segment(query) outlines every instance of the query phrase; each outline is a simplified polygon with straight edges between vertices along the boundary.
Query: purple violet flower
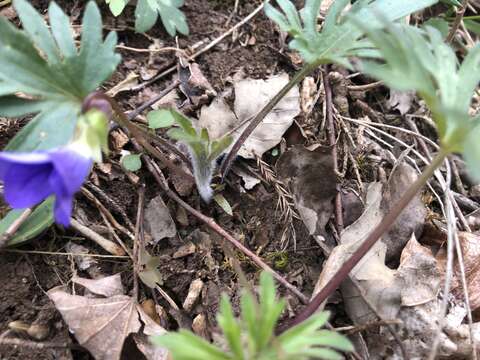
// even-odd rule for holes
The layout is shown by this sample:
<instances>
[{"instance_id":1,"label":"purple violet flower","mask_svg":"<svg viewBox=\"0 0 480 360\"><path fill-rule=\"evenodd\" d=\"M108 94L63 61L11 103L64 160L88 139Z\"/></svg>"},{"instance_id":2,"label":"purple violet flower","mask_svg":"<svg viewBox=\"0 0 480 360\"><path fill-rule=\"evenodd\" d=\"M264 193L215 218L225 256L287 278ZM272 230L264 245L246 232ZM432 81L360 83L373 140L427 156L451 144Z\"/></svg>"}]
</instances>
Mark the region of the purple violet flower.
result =
<instances>
[{"instance_id":1,"label":"purple violet flower","mask_svg":"<svg viewBox=\"0 0 480 360\"><path fill-rule=\"evenodd\" d=\"M48 151L27 153L0 152L0 178L4 183L4 196L9 205L13 208L24 208L36 205L51 195L56 195L54 210L55 222L69 227L74 195L78 191L90 171L92 164L92 159L83 155L73 147L66 147Z\"/></svg>"}]
</instances>

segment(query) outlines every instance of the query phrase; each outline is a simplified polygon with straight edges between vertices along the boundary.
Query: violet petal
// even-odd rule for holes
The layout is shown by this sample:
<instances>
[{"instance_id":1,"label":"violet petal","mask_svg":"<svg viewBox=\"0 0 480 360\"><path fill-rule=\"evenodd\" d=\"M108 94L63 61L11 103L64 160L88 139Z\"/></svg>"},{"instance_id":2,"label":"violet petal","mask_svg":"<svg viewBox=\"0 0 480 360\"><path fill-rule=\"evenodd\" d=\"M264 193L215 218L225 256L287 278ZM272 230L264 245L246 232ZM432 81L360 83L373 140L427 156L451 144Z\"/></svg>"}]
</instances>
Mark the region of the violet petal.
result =
<instances>
[{"instance_id":1,"label":"violet petal","mask_svg":"<svg viewBox=\"0 0 480 360\"><path fill-rule=\"evenodd\" d=\"M90 170L92 165L92 160L72 150L59 150L61 151L52 152L50 155L55 171L63 181L64 188L68 193L73 194L79 190Z\"/></svg>"},{"instance_id":2,"label":"violet petal","mask_svg":"<svg viewBox=\"0 0 480 360\"><path fill-rule=\"evenodd\" d=\"M50 163L33 164L19 163L13 164L8 161L4 161L4 159L0 159L0 177L4 182L5 189L4 194L6 201L14 208L21 208L30 207L40 202L49 196L52 192L52 188L49 186L47 181L53 169Z\"/></svg>"}]
</instances>

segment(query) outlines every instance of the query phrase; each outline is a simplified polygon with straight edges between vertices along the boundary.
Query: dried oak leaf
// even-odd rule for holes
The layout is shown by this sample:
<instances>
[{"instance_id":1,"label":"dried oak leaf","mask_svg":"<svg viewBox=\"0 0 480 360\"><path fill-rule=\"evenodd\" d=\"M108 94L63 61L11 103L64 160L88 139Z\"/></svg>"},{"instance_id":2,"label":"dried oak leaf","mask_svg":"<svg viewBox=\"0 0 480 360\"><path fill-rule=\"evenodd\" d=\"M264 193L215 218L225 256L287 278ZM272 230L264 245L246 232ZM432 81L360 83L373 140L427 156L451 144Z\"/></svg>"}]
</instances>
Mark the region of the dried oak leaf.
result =
<instances>
[{"instance_id":1,"label":"dried oak leaf","mask_svg":"<svg viewBox=\"0 0 480 360\"><path fill-rule=\"evenodd\" d=\"M67 293L63 287L57 287L48 291L48 295L53 302L79 343L88 350L98 360L119 360L124 342L130 333L138 333L144 323L144 335L160 334L166 331L147 317L141 308L131 297L124 295L117 295L105 298L90 298ZM156 359L167 360L167 352L163 350L164 357Z\"/></svg>"},{"instance_id":2,"label":"dried oak leaf","mask_svg":"<svg viewBox=\"0 0 480 360\"><path fill-rule=\"evenodd\" d=\"M377 311L387 319L391 319L396 317L401 306L410 306L428 301L436 297L436 293L438 286L438 277L435 260L432 255L420 257L415 257L404 255L401 265L397 270L393 270L384 265L388 248L393 243L405 244L410 240L410 248L416 244L416 240L412 236L418 228L418 210L416 206L424 206L414 200L412 205L400 216L392 230L385 234L359 262L351 272L352 278L358 281L366 298L376 307ZM412 176L412 168L404 164L399 164L392 174L389 181L385 186L380 183L372 183L368 188L365 211L360 218L342 232L340 240L341 244L334 248L326 263L315 288L316 294L338 270L343 263L351 256L376 225L380 223L396 198L403 193L406 183L415 180ZM347 311L353 320L358 323L365 323L376 318L363 300L358 291L352 284L347 281L341 287L345 300ZM424 277L410 276L410 272L415 273L416 269L423 272ZM411 210L415 216L404 213ZM410 291L416 292L416 299ZM409 258L413 263L407 262ZM406 252L410 249L407 245Z\"/></svg>"},{"instance_id":3,"label":"dried oak leaf","mask_svg":"<svg viewBox=\"0 0 480 360\"><path fill-rule=\"evenodd\" d=\"M159 241L165 238L175 237L177 232L175 223L172 218L169 209L165 204L161 196L157 196L150 201L146 207L144 223L146 231L150 234L153 240L152 242L156 245Z\"/></svg>"},{"instance_id":4,"label":"dried oak leaf","mask_svg":"<svg viewBox=\"0 0 480 360\"><path fill-rule=\"evenodd\" d=\"M469 297L471 310L474 311L480 308L480 262L478 261L480 254L480 235L474 233L462 232L458 232L458 237L462 252L465 270L465 274ZM461 282L461 275L459 266L456 259L454 270L454 276L452 280L452 292L459 300L463 300L464 294ZM438 252L436 257L438 261L440 271L443 278L445 274L446 258L445 248Z\"/></svg>"},{"instance_id":5,"label":"dried oak leaf","mask_svg":"<svg viewBox=\"0 0 480 360\"><path fill-rule=\"evenodd\" d=\"M72 279L73 282L80 285L84 287L93 293L97 294L102 296L109 297L117 295L122 295L124 292L120 274L116 274L114 275L97 279L91 279L74 276Z\"/></svg>"},{"instance_id":6,"label":"dried oak leaf","mask_svg":"<svg viewBox=\"0 0 480 360\"><path fill-rule=\"evenodd\" d=\"M245 79L235 81L234 86L235 94L234 111L232 111L221 96L217 97L209 106L203 107L198 125L203 128L208 129L211 138L216 139L236 129L231 135L235 137L240 135L253 117L290 81L287 73L281 73L265 80ZM298 86L296 86L278 103L246 140L237 154L248 159L255 158L255 155L261 156L280 142L284 134L293 123L294 119L300 112L300 96Z\"/></svg>"}]
</instances>

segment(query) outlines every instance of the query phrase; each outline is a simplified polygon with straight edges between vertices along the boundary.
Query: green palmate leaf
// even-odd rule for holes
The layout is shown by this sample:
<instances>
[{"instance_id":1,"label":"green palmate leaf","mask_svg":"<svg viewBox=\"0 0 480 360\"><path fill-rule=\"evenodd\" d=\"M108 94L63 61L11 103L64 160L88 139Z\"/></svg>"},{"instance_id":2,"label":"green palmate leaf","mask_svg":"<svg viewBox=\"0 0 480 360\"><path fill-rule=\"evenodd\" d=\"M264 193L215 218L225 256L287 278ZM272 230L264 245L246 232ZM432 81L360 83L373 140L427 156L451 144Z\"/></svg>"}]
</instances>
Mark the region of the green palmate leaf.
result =
<instances>
[{"instance_id":1,"label":"green palmate leaf","mask_svg":"<svg viewBox=\"0 0 480 360\"><path fill-rule=\"evenodd\" d=\"M402 90L415 90L426 102L432 112L433 118L437 125L441 143L448 151L462 151L465 136L470 133L473 124L468 115L469 108L474 91L480 79L480 46L471 49L460 66L455 53L451 47L444 43L441 33L433 27L427 27L423 30L403 24L386 24L386 31L377 31L366 22L356 21L366 33L368 37L381 53L384 59L382 63L374 61L364 60L361 66L364 72L384 82L392 88Z\"/></svg>"},{"instance_id":2,"label":"green palmate leaf","mask_svg":"<svg viewBox=\"0 0 480 360\"><path fill-rule=\"evenodd\" d=\"M258 328L259 326L258 334L257 345L260 350L268 344L272 337L275 326L284 308L285 304L283 300L277 301L274 281L272 275L266 272L262 272L260 279L260 292L259 311Z\"/></svg>"},{"instance_id":3,"label":"green palmate leaf","mask_svg":"<svg viewBox=\"0 0 480 360\"><path fill-rule=\"evenodd\" d=\"M424 26L429 26L435 28L441 33L443 38L446 38L449 32L449 25L447 21L441 18L431 18L424 23Z\"/></svg>"},{"instance_id":4,"label":"green palmate leaf","mask_svg":"<svg viewBox=\"0 0 480 360\"><path fill-rule=\"evenodd\" d=\"M325 360L343 360L344 358L342 355L335 351L327 348L309 348L302 351L301 355L309 359L313 358L317 358Z\"/></svg>"},{"instance_id":5,"label":"green palmate leaf","mask_svg":"<svg viewBox=\"0 0 480 360\"><path fill-rule=\"evenodd\" d=\"M450 5L455 6L460 6L462 5L460 1L458 0L440 0L440 2Z\"/></svg>"},{"instance_id":6,"label":"green palmate leaf","mask_svg":"<svg viewBox=\"0 0 480 360\"><path fill-rule=\"evenodd\" d=\"M121 158L121 163L122 165L126 170L134 172L140 170L142 166L141 158L141 154L128 154L130 155L126 155Z\"/></svg>"},{"instance_id":7,"label":"green palmate leaf","mask_svg":"<svg viewBox=\"0 0 480 360\"><path fill-rule=\"evenodd\" d=\"M27 0L14 0L13 4L22 22L23 30L19 30L4 18L0 16L0 93L0 116L20 116L32 113L37 114L7 146L8 150L22 151L43 150L59 146L68 142L71 138L83 99L111 75L120 61L119 55L115 54L116 37L114 33L109 34L104 42L102 38L102 25L99 10L94 2L89 2L84 13L80 50L76 49L72 29L68 18L54 1L49 5L50 30L41 16ZM20 99L18 93L24 94Z\"/></svg>"},{"instance_id":8,"label":"green palmate leaf","mask_svg":"<svg viewBox=\"0 0 480 360\"><path fill-rule=\"evenodd\" d=\"M476 119L472 121L474 123L473 128L468 134L465 139L463 152L466 162L469 173L475 180L480 181L480 140L479 142L480 136L480 119L476 117Z\"/></svg>"},{"instance_id":9,"label":"green palmate leaf","mask_svg":"<svg viewBox=\"0 0 480 360\"><path fill-rule=\"evenodd\" d=\"M372 48L371 43L362 39L363 32L351 22L351 17L357 17L378 28L382 26L378 18L381 13L389 21L397 20L437 2L437 0L406 0L402 1L382 0L360 0L354 3L346 15L343 10L351 2L346 0L337 0L332 4L321 31L317 31L317 17L321 4L321 0L306 0L302 18L303 24L294 8L293 3L289 0L277 1L283 13L276 9L271 4L265 4L266 15L276 22L282 30L287 32L293 37L289 45L293 49L299 51L306 62L319 64L333 62L350 67L348 57L357 56Z\"/></svg>"},{"instance_id":10,"label":"green palmate leaf","mask_svg":"<svg viewBox=\"0 0 480 360\"><path fill-rule=\"evenodd\" d=\"M53 198L49 198L39 205L35 209L15 233L8 243L9 246L18 245L27 241L39 235L53 224L54 220L52 211L53 207ZM12 223L21 216L24 211L16 209L9 212L4 218L0 220L0 234L5 233Z\"/></svg>"},{"instance_id":11,"label":"green palmate leaf","mask_svg":"<svg viewBox=\"0 0 480 360\"><path fill-rule=\"evenodd\" d=\"M480 24L478 21L466 19L464 21L465 26L468 30L473 32L477 35L480 35Z\"/></svg>"},{"instance_id":12,"label":"green palmate leaf","mask_svg":"<svg viewBox=\"0 0 480 360\"><path fill-rule=\"evenodd\" d=\"M258 324L256 316L258 310L257 309L258 305L252 294L250 292L246 291L242 296L240 300L241 314L242 321L243 325L246 330L248 335L247 339L250 353L255 353L258 351L256 339L258 339Z\"/></svg>"},{"instance_id":13,"label":"green palmate leaf","mask_svg":"<svg viewBox=\"0 0 480 360\"><path fill-rule=\"evenodd\" d=\"M138 0L137 7L135 13L136 18L135 27L138 32L146 32L155 24L159 15L166 30L171 36L175 36L177 31L184 35L188 35L189 31L185 15L178 9L184 4L184 0Z\"/></svg>"}]
</instances>

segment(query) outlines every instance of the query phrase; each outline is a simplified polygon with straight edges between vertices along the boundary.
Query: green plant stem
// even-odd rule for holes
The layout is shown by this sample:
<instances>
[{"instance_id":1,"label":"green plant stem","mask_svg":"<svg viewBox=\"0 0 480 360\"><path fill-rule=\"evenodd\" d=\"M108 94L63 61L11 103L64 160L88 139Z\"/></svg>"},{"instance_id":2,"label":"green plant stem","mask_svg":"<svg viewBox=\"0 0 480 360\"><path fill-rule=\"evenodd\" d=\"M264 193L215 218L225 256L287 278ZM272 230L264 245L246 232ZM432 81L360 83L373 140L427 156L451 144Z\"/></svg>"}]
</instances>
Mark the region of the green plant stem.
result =
<instances>
[{"instance_id":1,"label":"green plant stem","mask_svg":"<svg viewBox=\"0 0 480 360\"><path fill-rule=\"evenodd\" d=\"M426 169L422 173L418 179L411 185L396 204L386 215L363 242L360 246L321 290L310 302L304 309L288 326L292 327L302 322L314 314L321 305L338 287L348 276L350 272L367 253L381 237L385 233L386 233L395 222L400 214L413 198L428 181L435 171L443 162L449 152L442 148Z\"/></svg>"},{"instance_id":2,"label":"green plant stem","mask_svg":"<svg viewBox=\"0 0 480 360\"><path fill-rule=\"evenodd\" d=\"M243 144L255 129L292 88L297 85L307 76L317 68L322 62L313 62L315 63L308 64L303 67L262 109L252 120L236 141L228 154L223 161L221 168L222 177L225 177L229 170L238 152Z\"/></svg>"}]
</instances>

